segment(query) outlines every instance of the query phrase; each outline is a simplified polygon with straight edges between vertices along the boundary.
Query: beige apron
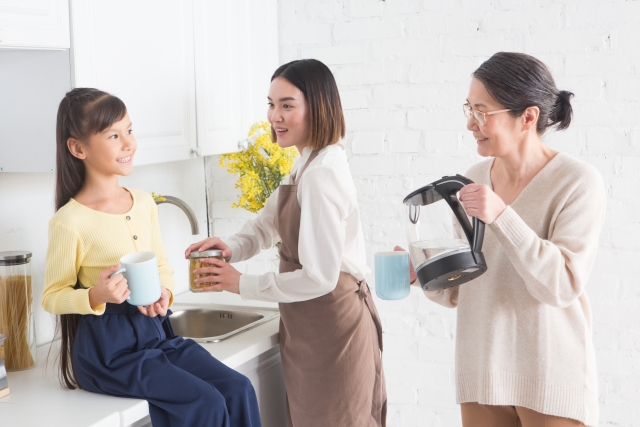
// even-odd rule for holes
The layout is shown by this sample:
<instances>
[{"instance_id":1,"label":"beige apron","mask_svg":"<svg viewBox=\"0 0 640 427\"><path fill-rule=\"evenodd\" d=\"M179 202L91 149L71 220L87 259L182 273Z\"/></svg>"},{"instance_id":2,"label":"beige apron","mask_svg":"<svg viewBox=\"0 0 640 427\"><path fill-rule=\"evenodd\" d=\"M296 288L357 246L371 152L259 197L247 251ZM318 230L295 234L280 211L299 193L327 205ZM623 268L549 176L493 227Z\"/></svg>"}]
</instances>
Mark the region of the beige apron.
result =
<instances>
[{"instance_id":1,"label":"beige apron","mask_svg":"<svg viewBox=\"0 0 640 427\"><path fill-rule=\"evenodd\" d=\"M335 290L328 294L308 301L279 304L281 318L279 334L288 407L289 427L377 427L386 425L387 397L381 359L383 329L366 281L358 282L354 276L341 271ZM302 268L298 258L298 243L301 211L297 198L298 182L309 164L319 153L314 150L297 177L292 175L291 185L280 185L275 218L275 226L281 238L279 252L281 273L294 271Z\"/></svg>"}]
</instances>

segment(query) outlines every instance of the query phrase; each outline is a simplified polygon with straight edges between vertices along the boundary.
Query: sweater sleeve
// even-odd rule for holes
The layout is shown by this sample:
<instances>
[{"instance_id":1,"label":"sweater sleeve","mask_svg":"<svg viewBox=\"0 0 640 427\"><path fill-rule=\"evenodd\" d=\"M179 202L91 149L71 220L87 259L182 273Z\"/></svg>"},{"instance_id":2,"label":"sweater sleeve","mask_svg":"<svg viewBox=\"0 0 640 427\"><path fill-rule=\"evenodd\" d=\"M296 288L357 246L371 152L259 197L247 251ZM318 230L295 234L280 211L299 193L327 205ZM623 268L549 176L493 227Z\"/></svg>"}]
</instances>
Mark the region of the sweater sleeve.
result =
<instances>
[{"instance_id":1,"label":"sweater sleeve","mask_svg":"<svg viewBox=\"0 0 640 427\"><path fill-rule=\"evenodd\" d=\"M263 249L272 248L279 238L277 230L275 229L274 220L276 211L279 188L271 194L264 208L260 210L255 218L246 222L238 233L228 238L225 242L228 245L232 252L231 262L237 262L249 259L256 255Z\"/></svg>"},{"instance_id":2,"label":"sweater sleeve","mask_svg":"<svg viewBox=\"0 0 640 427\"><path fill-rule=\"evenodd\" d=\"M175 280L173 276L174 271L168 262L168 259L163 246L159 224L158 206L152 202L151 229L152 234L151 241L151 251L155 253L157 258L161 285L166 288L171 292L169 307L173 305L174 296Z\"/></svg>"},{"instance_id":3,"label":"sweater sleeve","mask_svg":"<svg viewBox=\"0 0 640 427\"><path fill-rule=\"evenodd\" d=\"M459 286L454 287L436 291L423 291L426 297L435 302L445 307L450 308L456 308L458 303L458 295Z\"/></svg>"},{"instance_id":4,"label":"sweater sleeve","mask_svg":"<svg viewBox=\"0 0 640 427\"><path fill-rule=\"evenodd\" d=\"M528 292L540 302L556 307L566 307L573 303L582 293L593 265L605 211L605 194L603 182L597 171L589 169L574 180L576 184L559 202L549 227L548 239L540 238L510 206L489 226L506 249L507 256L518 273L523 278Z\"/></svg>"},{"instance_id":5,"label":"sweater sleeve","mask_svg":"<svg viewBox=\"0 0 640 427\"><path fill-rule=\"evenodd\" d=\"M76 233L69 227L52 220L49 224L48 238L49 242L47 251L42 305L45 310L53 314L89 314L100 315L104 313L106 305L102 304L92 308L89 301L89 289L74 289L78 279L78 272L82 263L83 254L82 242ZM92 284L82 284L89 288Z\"/></svg>"}]
</instances>

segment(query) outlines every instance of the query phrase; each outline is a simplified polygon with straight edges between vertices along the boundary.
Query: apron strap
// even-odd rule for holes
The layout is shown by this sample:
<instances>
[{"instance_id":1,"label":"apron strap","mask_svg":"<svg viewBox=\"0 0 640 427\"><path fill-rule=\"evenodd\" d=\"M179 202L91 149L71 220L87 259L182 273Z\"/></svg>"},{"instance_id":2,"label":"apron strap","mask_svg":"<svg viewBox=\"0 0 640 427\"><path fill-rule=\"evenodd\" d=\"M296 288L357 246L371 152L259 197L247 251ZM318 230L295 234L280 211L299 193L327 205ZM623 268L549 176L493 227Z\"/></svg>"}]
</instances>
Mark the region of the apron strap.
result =
<instances>
[{"instance_id":1,"label":"apron strap","mask_svg":"<svg viewBox=\"0 0 640 427\"><path fill-rule=\"evenodd\" d=\"M300 171L300 173L298 176L297 172L293 174L291 180L292 178L291 184L297 184L297 183L306 169L312 161L316 158L319 153L320 150L314 150L310 155L308 159Z\"/></svg>"},{"instance_id":2,"label":"apron strap","mask_svg":"<svg viewBox=\"0 0 640 427\"><path fill-rule=\"evenodd\" d=\"M361 300L364 300L365 304L371 315L377 330L380 351L383 352L382 328L381 321L376 308L370 296L370 290L366 281L367 280L363 280L358 282L358 286L359 288L357 292Z\"/></svg>"}]
</instances>

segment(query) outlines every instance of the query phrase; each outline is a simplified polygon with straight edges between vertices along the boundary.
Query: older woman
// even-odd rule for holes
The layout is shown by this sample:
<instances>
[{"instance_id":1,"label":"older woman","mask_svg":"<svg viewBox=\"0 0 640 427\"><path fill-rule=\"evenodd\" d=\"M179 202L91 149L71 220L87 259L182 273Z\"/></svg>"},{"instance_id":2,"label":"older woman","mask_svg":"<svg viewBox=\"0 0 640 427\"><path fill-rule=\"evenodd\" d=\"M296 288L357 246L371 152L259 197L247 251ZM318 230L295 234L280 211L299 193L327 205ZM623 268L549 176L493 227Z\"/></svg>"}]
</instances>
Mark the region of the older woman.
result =
<instances>
[{"instance_id":1,"label":"older woman","mask_svg":"<svg viewBox=\"0 0 640 427\"><path fill-rule=\"evenodd\" d=\"M558 90L548 69L542 62L526 54L501 52L494 55L474 72L464 110L468 130L472 132L480 155L491 158L473 166L465 175L476 182L460 190L460 199L468 215L479 218L487 224L483 250L490 269L477 279L460 287L425 293L431 300L448 307L457 307L456 380L464 427L537 426L598 426L597 378L591 324L591 311L585 288L594 260L605 211L605 190L599 173L592 167L568 155L545 146L541 138L547 129L554 126L559 130L567 128L572 119L571 92Z\"/></svg>"}]
</instances>

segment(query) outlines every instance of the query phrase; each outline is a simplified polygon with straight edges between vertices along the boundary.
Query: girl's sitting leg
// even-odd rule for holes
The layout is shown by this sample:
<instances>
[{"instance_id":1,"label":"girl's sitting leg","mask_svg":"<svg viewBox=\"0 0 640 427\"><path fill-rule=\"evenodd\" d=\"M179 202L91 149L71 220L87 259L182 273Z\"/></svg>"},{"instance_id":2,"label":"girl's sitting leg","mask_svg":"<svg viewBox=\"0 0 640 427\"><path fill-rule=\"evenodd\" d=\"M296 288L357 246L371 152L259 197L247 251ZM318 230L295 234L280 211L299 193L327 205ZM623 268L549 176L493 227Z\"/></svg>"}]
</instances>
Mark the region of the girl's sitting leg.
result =
<instances>
[{"instance_id":1,"label":"girl's sitting leg","mask_svg":"<svg viewBox=\"0 0 640 427\"><path fill-rule=\"evenodd\" d=\"M178 337L178 343L175 339L163 342L159 347L163 349L168 359L176 366L209 383L224 396L230 419L231 426L254 427L262 426L255 391L249 379L245 376L227 366L213 357L202 346L191 340L185 340Z\"/></svg>"},{"instance_id":2,"label":"girl's sitting leg","mask_svg":"<svg viewBox=\"0 0 640 427\"><path fill-rule=\"evenodd\" d=\"M246 378L217 361L195 342L177 337L166 339L161 317L150 318L128 308L128 303L119 305L108 304L106 313L101 316L83 316L76 337L73 349L74 369L76 377L81 387L89 391L125 397L143 398L149 402L151 418L155 427L183 426L248 427L260 426L259 414L254 389Z\"/></svg>"}]
</instances>

